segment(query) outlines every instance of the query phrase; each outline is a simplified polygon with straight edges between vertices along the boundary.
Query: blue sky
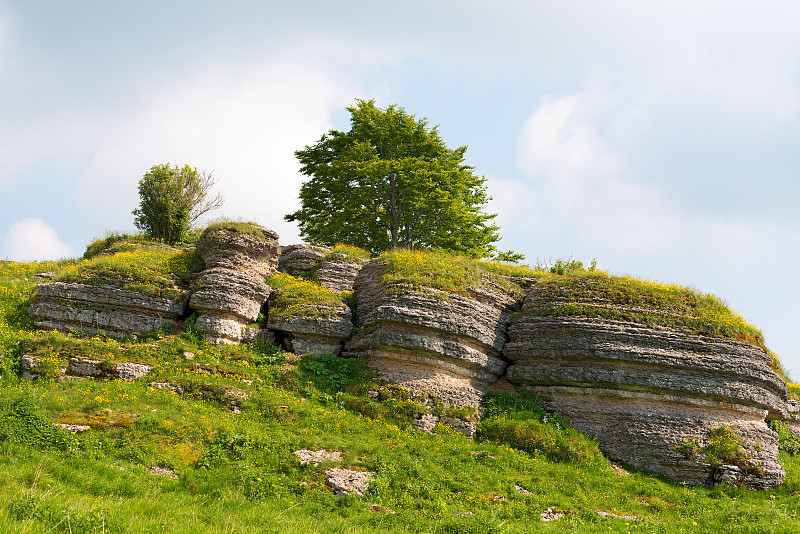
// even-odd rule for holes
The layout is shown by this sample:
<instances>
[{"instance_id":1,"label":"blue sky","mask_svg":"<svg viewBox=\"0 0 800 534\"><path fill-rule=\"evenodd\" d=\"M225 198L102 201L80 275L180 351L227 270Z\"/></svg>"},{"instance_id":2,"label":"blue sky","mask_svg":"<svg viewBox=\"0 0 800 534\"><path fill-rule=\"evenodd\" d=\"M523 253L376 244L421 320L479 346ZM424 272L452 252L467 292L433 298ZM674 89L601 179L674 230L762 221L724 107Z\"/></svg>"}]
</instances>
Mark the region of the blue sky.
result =
<instances>
[{"instance_id":1,"label":"blue sky","mask_svg":"<svg viewBox=\"0 0 800 534\"><path fill-rule=\"evenodd\" d=\"M720 1L402 2L207 2L7 1L0 1L0 237L0 258L28 260L80 255L88 242L108 231L132 231L138 179L154 164L172 161L214 171L227 204L213 215L253 219L279 232L282 244L298 242L297 228L281 219L296 208L300 182L293 151L317 140L328 128L348 129L347 107L358 98L374 98L381 106L396 103L437 125L448 146L469 145L466 160L485 176L502 231L501 248L524 252L530 262L572 256L614 273L686 285L719 296L764 331L767 343L800 380L800 351L793 337L800 293L793 276L799 263L800 71L800 3L785 1Z\"/></svg>"}]
</instances>

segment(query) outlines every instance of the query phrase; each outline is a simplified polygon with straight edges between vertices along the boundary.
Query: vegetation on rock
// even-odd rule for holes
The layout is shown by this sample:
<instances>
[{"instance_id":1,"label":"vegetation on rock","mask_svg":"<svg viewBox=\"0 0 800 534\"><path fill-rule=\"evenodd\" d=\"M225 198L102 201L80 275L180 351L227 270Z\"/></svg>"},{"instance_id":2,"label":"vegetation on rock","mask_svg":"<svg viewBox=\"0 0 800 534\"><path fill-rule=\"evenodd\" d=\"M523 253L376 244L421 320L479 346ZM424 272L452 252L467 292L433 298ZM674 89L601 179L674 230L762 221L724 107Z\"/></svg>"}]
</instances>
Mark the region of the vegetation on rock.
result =
<instances>
[{"instance_id":1,"label":"vegetation on rock","mask_svg":"<svg viewBox=\"0 0 800 534\"><path fill-rule=\"evenodd\" d=\"M275 292L270 308L270 315L275 317L282 316L311 317L335 317L338 309L344 305L342 300L347 294L331 292L315 281L293 276L285 273L277 273L266 282Z\"/></svg>"}]
</instances>

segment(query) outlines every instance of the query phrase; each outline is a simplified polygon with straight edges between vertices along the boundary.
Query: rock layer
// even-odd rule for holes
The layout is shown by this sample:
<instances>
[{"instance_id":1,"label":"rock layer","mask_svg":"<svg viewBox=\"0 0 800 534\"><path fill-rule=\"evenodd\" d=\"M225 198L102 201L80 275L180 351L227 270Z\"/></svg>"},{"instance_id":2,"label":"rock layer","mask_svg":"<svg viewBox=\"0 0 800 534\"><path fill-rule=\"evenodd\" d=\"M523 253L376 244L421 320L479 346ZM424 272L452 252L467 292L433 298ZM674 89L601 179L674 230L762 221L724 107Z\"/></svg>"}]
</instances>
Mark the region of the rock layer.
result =
<instances>
[{"instance_id":1,"label":"rock layer","mask_svg":"<svg viewBox=\"0 0 800 534\"><path fill-rule=\"evenodd\" d=\"M679 329L657 328L621 321L571 317L544 316L545 302L535 285L526 298L520 319L511 326L504 356L514 362L508 371L508 379L540 396L548 409L557 411L569 419L576 428L596 438L602 450L611 458L679 480L694 484L712 484L724 481L756 487L770 487L782 482L785 474L777 462L778 438L765 424L765 417L781 418L785 410L786 384L769 366L770 357L763 349L742 343L691 335ZM687 453L692 442L700 449L709 443L709 432L727 426L742 439L747 460L716 465L705 456Z\"/></svg>"},{"instance_id":2,"label":"rock layer","mask_svg":"<svg viewBox=\"0 0 800 534\"><path fill-rule=\"evenodd\" d=\"M364 355L373 369L386 380L403 385L416 393L426 391L436 394L447 404L477 407L487 387L504 373L506 364L501 355L506 339L506 327L517 300L510 294L488 285L465 296L424 287L415 287L407 284L383 285L382 281L385 271L385 261L378 259L367 263L360 271L354 289L357 300L357 332L347 344L347 355Z\"/></svg>"},{"instance_id":3,"label":"rock layer","mask_svg":"<svg viewBox=\"0 0 800 534\"><path fill-rule=\"evenodd\" d=\"M58 282L40 284L28 312L38 328L65 331L78 331L94 334L101 334L122 337L133 334L173 328L185 312L188 293L176 300L164 297L146 295L135 291L122 289L109 285L94 285Z\"/></svg>"},{"instance_id":4,"label":"rock layer","mask_svg":"<svg viewBox=\"0 0 800 534\"><path fill-rule=\"evenodd\" d=\"M357 276L363 264L361 262L349 261L345 254L338 254L334 253L320 263L319 268L313 272L313 279L319 282L322 286L331 291L337 292L352 291Z\"/></svg>"},{"instance_id":5,"label":"rock layer","mask_svg":"<svg viewBox=\"0 0 800 534\"><path fill-rule=\"evenodd\" d=\"M325 256L328 250L322 247L303 244L295 244L282 247L278 265L278 270L294 276L298 276L307 272L315 267L317 260Z\"/></svg>"},{"instance_id":6,"label":"rock layer","mask_svg":"<svg viewBox=\"0 0 800 534\"><path fill-rule=\"evenodd\" d=\"M287 350L296 354L312 354L317 355L326 354L341 355L343 343L351 335L353 326L351 320L351 312L343 303L336 311L336 317L313 317L285 316L269 317L267 324L268 330L279 332L284 336L283 340Z\"/></svg>"},{"instance_id":7,"label":"rock layer","mask_svg":"<svg viewBox=\"0 0 800 534\"><path fill-rule=\"evenodd\" d=\"M272 291L264 281L276 271L278 259L277 233L258 227L262 237L221 229L208 230L197 240L196 247L207 268L197 276L197 284L201 287L190 297L189 306L198 312L196 327L205 333L207 341L218 344L237 343L243 339L245 327L256 320L261 307Z\"/></svg>"}]
</instances>

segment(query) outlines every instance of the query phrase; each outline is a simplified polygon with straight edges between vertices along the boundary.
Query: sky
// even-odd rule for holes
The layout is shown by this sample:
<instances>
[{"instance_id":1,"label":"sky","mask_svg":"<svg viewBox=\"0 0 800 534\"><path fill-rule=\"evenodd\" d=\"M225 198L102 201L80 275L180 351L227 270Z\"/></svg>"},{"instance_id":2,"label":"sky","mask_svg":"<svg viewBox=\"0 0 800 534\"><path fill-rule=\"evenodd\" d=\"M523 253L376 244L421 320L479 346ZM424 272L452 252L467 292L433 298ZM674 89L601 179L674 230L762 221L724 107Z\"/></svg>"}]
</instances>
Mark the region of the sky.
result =
<instances>
[{"instance_id":1,"label":"sky","mask_svg":"<svg viewBox=\"0 0 800 534\"><path fill-rule=\"evenodd\" d=\"M374 99L381 108L394 103L436 126L450 148L467 145L466 159L485 180L503 237L498 247L524 253L531 264L569 257L614 273L688 286L717 296L758 327L795 380L800 380L800 349L794 339L800 294L794 275L800 260L799 168L800 164L800 3L792 1L629 0L493 1L208 1L0 1L0 258L22 261L80 256L88 243L110 231L134 231L132 210L138 206L137 182L151 166L169 162L213 171L226 203L209 218L230 217L253 220L278 232L284 245L301 241L296 225L282 219L297 208L301 181L294 151L318 140L325 131L349 129L348 107L358 99Z\"/></svg>"}]
</instances>

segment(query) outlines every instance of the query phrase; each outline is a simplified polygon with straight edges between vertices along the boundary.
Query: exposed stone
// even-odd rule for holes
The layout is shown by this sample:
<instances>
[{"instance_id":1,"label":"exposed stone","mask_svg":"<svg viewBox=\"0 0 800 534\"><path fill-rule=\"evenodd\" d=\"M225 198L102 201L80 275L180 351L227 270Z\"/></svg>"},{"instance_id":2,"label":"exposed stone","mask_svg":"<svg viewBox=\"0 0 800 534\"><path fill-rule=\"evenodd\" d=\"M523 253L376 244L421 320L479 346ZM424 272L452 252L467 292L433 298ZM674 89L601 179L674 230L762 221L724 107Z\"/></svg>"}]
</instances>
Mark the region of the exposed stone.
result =
<instances>
[{"instance_id":1,"label":"exposed stone","mask_svg":"<svg viewBox=\"0 0 800 534\"><path fill-rule=\"evenodd\" d=\"M506 327L518 298L489 284L467 296L449 293L431 288L418 288L407 284L383 285L382 280L385 270L384 260L376 259L365 264L357 277L354 289L357 300L357 332L346 345L346 354L365 356L373 369L385 380L403 385L415 394L429 392L440 397L446 404L477 407L483 394L504 372L506 364L500 355L506 340Z\"/></svg>"},{"instance_id":2,"label":"exposed stone","mask_svg":"<svg viewBox=\"0 0 800 534\"><path fill-rule=\"evenodd\" d=\"M265 235L261 237L220 229L212 231L206 230L197 241L195 245L198 253L204 261L207 270L218 268L241 272L258 279L265 280L272 276L276 270L280 253L280 248L277 241L279 236L273 231L253 224Z\"/></svg>"},{"instance_id":3,"label":"exposed stone","mask_svg":"<svg viewBox=\"0 0 800 534\"><path fill-rule=\"evenodd\" d=\"M339 355L342 350L343 341L351 336L352 330L351 311L343 302L335 311L337 315L333 317L270 316L267 322L267 326L269 330L282 333L287 350L296 354L328 354Z\"/></svg>"},{"instance_id":4,"label":"exposed stone","mask_svg":"<svg viewBox=\"0 0 800 534\"><path fill-rule=\"evenodd\" d=\"M66 371L69 375L86 377L119 379L125 381L131 381L147 375L153 367L147 365L128 362L121 362L117 363L107 362L85 358L73 357L69 361Z\"/></svg>"},{"instance_id":5,"label":"exposed stone","mask_svg":"<svg viewBox=\"0 0 800 534\"><path fill-rule=\"evenodd\" d=\"M368 489L369 481L376 473L368 471L359 471L341 468L332 468L324 471L326 484L333 489L335 495L342 496L353 494L363 497L364 492Z\"/></svg>"},{"instance_id":6,"label":"exposed stone","mask_svg":"<svg viewBox=\"0 0 800 534\"><path fill-rule=\"evenodd\" d=\"M123 337L133 334L174 328L186 309L188 293L175 300L164 297L146 295L132 290L121 289L111 285L95 285L59 282L40 284L28 312L38 328L65 331L77 331L93 334L102 334L118 337Z\"/></svg>"},{"instance_id":7,"label":"exposed stone","mask_svg":"<svg viewBox=\"0 0 800 534\"><path fill-rule=\"evenodd\" d=\"M328 451L324 449L314 451L306 449L302 449L291 453L300 460L301 465L305 465L310 463L315 466L317 466L321 463L327 461L342 462L342 453L339 451Z\"/></svg>"},{"instance_id":8,"label":"exposed stone","mask_svg":"<svg viewBox=\"0 0 800 534\"><path fill-rule=\"evenodd\" d=\"M638 516L625 515L621 515L611 512L599 510L596 512L601 518L606 519L611 518L623 520L633 522L638 522L639 520Z\"/></svg>"},{"instance_id":9,"label":"exposed stone","mask_svg":"<svg viewBox=\"0 0 800 534\"><path fill-rule=\"evenodd\" d=\"M546 522L558 520L564 518L565 514L562 512L557 512L552 509L553 508L549 508L540 514L541 520Z\"/></svg>"},{"instance_id":10,"label":"exposed stone","mask_svg":"<svg viewBox=\"0 0 800 534\"><path fill-rule=\"evenodd\" d=\"M245 327L257 319L261 307L271 293L271 289L264 281L274 273L277 266L279 251L276 232L257 227L265 235L261 237L220 229L204 232L195 245L207 268L197 276L197 284L201 287L190 297L189 306L198 312L196 328L204 332L207 340L216 344L227 344L236 343L252 337Z\"/></svg>"},{"instance_id":11,"label":"exposed stone","mask_svg":"<svg viewBox=\"0 0 800 534\"><path fill-rule=\"evenodd\" d=\"M164 476L174 480L178 480L179 478L177 474L173 471L167 468L156 466L151 467L147 468L147 472L152 475L160 476Z\"/></svg>"},{"instance_id":12,"label":"exposed stone","mask_svg":"<svg viewBox=\"0 0 800 534\"><path fill-rule=\"evenodd\" d=\"M151 388L162 390L170 391L174 391L177 393L182 394L184 391L183 386L179 384L174 384L167 382L162 382L154 381L149 384Z\"/></svg>"},{"instance_id":13,"label":"exposed stone","mask_svg":"<svg viewBox=\"0 0 800 534\"><path fill-rule=\"evenodd\" d=\"M476 430L476 423L471 421L466 421L461 419L448 416L444 416L443 421L457 432L470 439L474 438Z\"/></svg>"},{"instance_id":14,"label":"exposed stone","mask_svg":"<svg viewBox=\"0 0 800 534\"><path fill-rule=\"evenodd\" d=\"M41 362L41 358L32 355L24 354L20 358L21 377L26 380L31 380L29 381L37 380L41 377L41 373L37 372L39 365Z\"/></svg>"},{"instance_id":15,"label":"exposed stone","mask_svg":"<svg viewBox=\"0 0 800 534\"><path fill-rule=\"evenodd\" d=\"M60 423L54 423L54 427L55 426L73 433L81 433L86 431L90 429L91 427L87 425L79 425Z\"/></svg>"},{"instance_id":16,"label":"exposed stone","mask_svg":"<svg viewBox=\"0 0 800 534\"><path fill-rule=\"evenodd\" d=\"M523 495L531 495L531 492L523 487L520 486L516 484L514 486L516 492Z\"/></svg>"},{"instance_id":17,"label":"exposed stone","mask_svg":"<svg viewBox=\"0 0 800 534\"><path fill-rule=\"evenodd\" d=\"M419 418L412 421L412 427L426 432L431 433L436 426L439 421L438 416L431 414L424 414Z\"/></svg>"},{"instance_id":18,"label":"exposed stone","mask_svg":"<svg viewBox=\"0 0 800 534\"><path fill-rule=\"evenodd\" d=\"M627 322L576 317L551 317L537 315L546 302L534 286L527 295L520 319L511 326L504 353L513 363L507 374L509 381L524 387L543 399L546 408L558 412L570 420L574 427L596 438L603 452L612 459L692 484L712 484L727 481L759 488L770 487L782 483L785 474L777 462L778 438L764 423L767 414L778 419L785 412L786 384L769 366L769 357L763 349L742 343L691 335L681 330L649 327ZM753 465L716 467L684 452L686 443L696 439L701 446L707 441L709 431L728 425L745 444Z\"/></svg>"},{"instance_id":19,"label":"exposed stone","mask_svg":"<svg viewBox=\"0 0 800 534\"><path fill-rule=\"evenodd\" d=\"M318 269L313 272L313 279L319 282L322 286L331 291L337 292L352 291L355 280L364 262L347 261L347 255L336 253L331 255L324 261L322 261Z\"/></svg>"},{"instance_id":20,"label":"exposed stone","mask_svg":"<svg viewBox=\"0 0 800 534\"><path fill-rule=\"evenodd\" d=\"M304 244L297 244L282 247L278 265L278 270L294 276L298 276L307 272L314 268L317 260L323 257L328 251L328 249Z\"/></svg>"}]
</instances>

